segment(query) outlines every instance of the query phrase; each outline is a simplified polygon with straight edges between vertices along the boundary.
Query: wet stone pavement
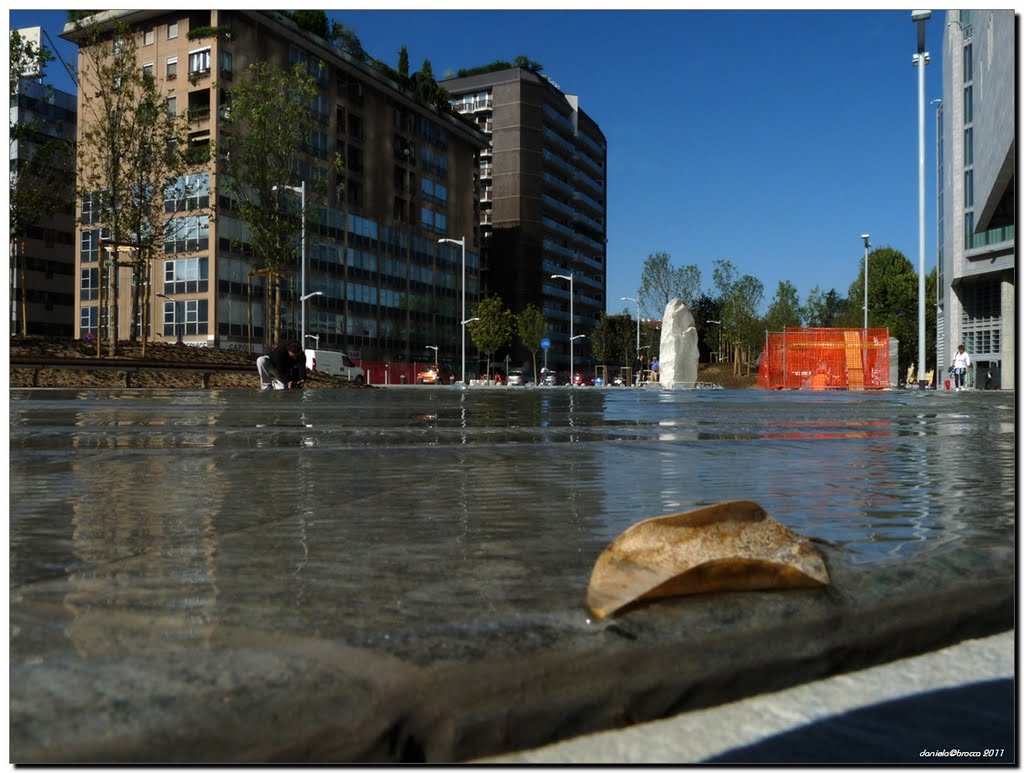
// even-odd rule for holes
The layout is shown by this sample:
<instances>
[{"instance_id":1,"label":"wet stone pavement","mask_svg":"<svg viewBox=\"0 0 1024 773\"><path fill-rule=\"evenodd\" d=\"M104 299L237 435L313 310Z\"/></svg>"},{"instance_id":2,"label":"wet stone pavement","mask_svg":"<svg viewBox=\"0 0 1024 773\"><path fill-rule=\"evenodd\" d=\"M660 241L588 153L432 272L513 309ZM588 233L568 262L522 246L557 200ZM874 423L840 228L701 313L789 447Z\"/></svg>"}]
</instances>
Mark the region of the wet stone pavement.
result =
<instances>
[{"instance_id":1,"label":"wet stone pavement","mask_svg":"<svg viewBox=\"0 0 1024 773\"><path fill-rule=\"evenodd\" d=\"M1013 393L827 393L679 390L395 387L260 394L252 390L11 390L10 395L10 746L12 762L465 761L717 704L1013 628L1015 601L1015 406ZM590 620L584 602L591 567L604 547L636 520L732 499L754 499L776 520L821 543L833 584L826 589L722 594L667 600L600 622Z\"/></svg>"}]
</instances>

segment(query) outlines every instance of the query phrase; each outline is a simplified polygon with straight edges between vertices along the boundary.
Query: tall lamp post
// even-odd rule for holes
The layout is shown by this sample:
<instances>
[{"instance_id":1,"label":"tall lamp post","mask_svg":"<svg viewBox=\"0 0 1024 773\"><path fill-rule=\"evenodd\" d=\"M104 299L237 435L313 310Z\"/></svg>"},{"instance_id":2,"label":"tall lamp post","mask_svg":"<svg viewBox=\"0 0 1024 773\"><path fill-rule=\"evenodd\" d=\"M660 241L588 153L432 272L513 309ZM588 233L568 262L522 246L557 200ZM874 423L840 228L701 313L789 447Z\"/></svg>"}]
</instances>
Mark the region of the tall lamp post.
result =
<instances>
[{"instance_id":1,"label":"tall lamp post","mask_svg":"<svg viewBox=\"0 0 1024 773\"><path fill-rule=\"evenodd\" d=\"M919 383L923 382L925 370L925 181L925 67L930 62L930 55L925 49L925 24L932 14L929 10L913 10L912 21L918 24L917 51L913 59L913 65L919 68L918 77L918 145L919 173L918 177L919 189L919 261L918 346L918 373Z\"/></svg>"},{"instance_id":2,"label":"tall lamp post","mask_svg":"<svg viewBox=\"0 0 1024 773\"><path fill-rule=\"evenodd\" d=\"M868 251L871 246L869 243L869 234L862 234L861 237L864 242L864 322L865 336L868 325Z\"/></svg>"},{"instance_id":3,"label":"tall lamp post","mask_svg":"<svg viewBox=\"0 0 1024 773\"><path fill-rule=\"evenodd\" d=\"M640 343L640 316L639 303L638 299L630 297L622 297L621 300L632 301L636 303L637 307L636 334L636 340L637 358L639 357Z\"/></svg>"},{"instance_id":4,"label":"tall lamp post","mask_svg":"<svg viewBox=\"0 0 1024 773\"><path fill-rule=\"evenodd\" d=\"M306 338L312 338L316 340L318 345L319 335L306 334L306 317L305 302L310 298L316 296L322 296L325 294L321 291L315 291L310 293L302 295L300 298L302 325L302 346L304 350L306 346L305 342Z\"/></svg>"},{"instance_id":5,"label":"tall lamp post","mask_svg":"<svg viewBox=\"0 0 1024 773\"><path fill-rule=\"evenodd\" d=\"M435 367L438 367L439 363L438 362L438 346L432 345L426 345L425 348L434 350L435 356Z\"/></svg>"},{"instance_id":6,"label":"tall lamp post","mask_svg":"<svg viewBox=\"0 0 1024 773\"><path fill-rule=\"evenodd\" d=\"M719 330L718 355L719 364L722 359L722 322L719 320L707 320L707 324L712 324L719 326Z\"/></svg>"},{"instance_id":7,"label":"tall lamp post","mask_svg":"<svg viewBox=\"0 0 1024 773\"><path fill-rule=\"evenodd\" d=\"M465 327L468 321L466 317L466 260L465 237L460 239L442 238L437 240L439 244L444 243L456 244L461 247L462 259L462 268L461 293L462 297L461 326L461 373L460 377L463 383L466 384L465 369Z\"/></svg>"},{"instance_id":8,"label":"tall lamp post","mask_svg":"<svg viewBox=\"0 0 1024 773\"><path fill-rule=\"evenodd\" d=\"M569 367L570 375L571 380L574 373L574 356L573 352L574 330L574 319L573 300L574 296L573 289L573 277L571 273L568 275L551 275L551 279L561 279L568 280L570 285L570 341L570 363Z\"/></svg>"},{"instance_id":9,"label":"tall lamp post","mask_svg":"<svg viewBox=\"0 0 1024 773\"><path fill-rule=\"evenodd\" d=\"M306 330L305 300L319 293L306 294L306 183L303 179L300 186L273 186L271 191L276 191L280 188L289 190L299 193L301 198L301 235L300 258L300 292L301 340L303 349L305 348Z\"/></svg>"}]
</instances>

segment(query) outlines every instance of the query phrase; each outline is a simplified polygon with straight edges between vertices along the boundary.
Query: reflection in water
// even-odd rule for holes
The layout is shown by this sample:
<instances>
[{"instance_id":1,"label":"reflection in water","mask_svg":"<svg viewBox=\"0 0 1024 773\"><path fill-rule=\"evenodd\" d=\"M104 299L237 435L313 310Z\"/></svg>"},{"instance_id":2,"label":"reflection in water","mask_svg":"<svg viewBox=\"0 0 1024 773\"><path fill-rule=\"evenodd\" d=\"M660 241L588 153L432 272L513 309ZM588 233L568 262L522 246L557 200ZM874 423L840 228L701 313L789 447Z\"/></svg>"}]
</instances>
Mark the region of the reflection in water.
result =
<instances>
[{"instance_id":1,"label":"reflection in water","mask_svg":"<svg viewBox=\"0 0 1024 773\"><path fill-rule=\"evenodd\" d=\"M288 392L11 391L11 649L26 653L54 638L46 627L31 623L39 601L61 604L67 615L62 631L82 654L158 642L167 648L209 643L222 628L243 627L367 641L406 630L509 615L555 614L582 603L593 560L620 532L640 519L733 499L753 499L789 528L845 546L855 561L903 560L954 544L1000 545L1012 542L1015 489L1014 395L994 392L964 395L889 393L875 395L565 388L417 389Z\"/></svg>"}]
</instances>

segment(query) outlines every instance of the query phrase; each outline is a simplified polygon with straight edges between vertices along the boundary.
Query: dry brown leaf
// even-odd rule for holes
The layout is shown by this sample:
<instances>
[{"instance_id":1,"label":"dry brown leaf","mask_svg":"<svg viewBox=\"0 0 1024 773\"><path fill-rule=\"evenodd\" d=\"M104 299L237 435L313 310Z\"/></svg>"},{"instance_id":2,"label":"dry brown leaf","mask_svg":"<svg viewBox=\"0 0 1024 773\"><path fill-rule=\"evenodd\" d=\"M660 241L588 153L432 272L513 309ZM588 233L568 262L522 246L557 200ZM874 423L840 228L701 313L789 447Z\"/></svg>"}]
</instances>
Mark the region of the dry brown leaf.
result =
<instances>
[{"instance_id":1,"label":"dry brown leaf","mask_svg":"<svg viewBox=\"0 0 1024 773\"><path fill-rule=\"evenodd\" d=\"M636 602L670 596L722 591L817 587L829 584L829 576L822 557L809 541L770 517L753 501L736 500L720 503L692 511L656 517L639 522L628 528L598 557L591 575L587 596L588 607L595 618L604 618Z\"/></svg>"}]
</instances>

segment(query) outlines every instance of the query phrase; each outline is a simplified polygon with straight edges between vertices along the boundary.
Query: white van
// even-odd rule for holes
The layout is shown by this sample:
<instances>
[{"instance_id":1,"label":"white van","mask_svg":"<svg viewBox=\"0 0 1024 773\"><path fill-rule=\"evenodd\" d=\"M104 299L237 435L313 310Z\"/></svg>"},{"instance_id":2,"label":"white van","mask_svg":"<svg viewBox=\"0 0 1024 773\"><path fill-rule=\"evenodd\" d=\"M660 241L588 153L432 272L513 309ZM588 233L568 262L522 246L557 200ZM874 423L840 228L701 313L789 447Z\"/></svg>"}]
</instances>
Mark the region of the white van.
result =
<instances>
[{"instance_id":1,"label":"white van","mask_svg":"<svg viewBox=\"0 0 1024 773\"><path fill-rule=\"evenodd\" d=\"M365 370L358 366L345 353L323 350L305 349L307 369L339 377L360 384L365 383Z\"/></svg>"}]
</instances>

